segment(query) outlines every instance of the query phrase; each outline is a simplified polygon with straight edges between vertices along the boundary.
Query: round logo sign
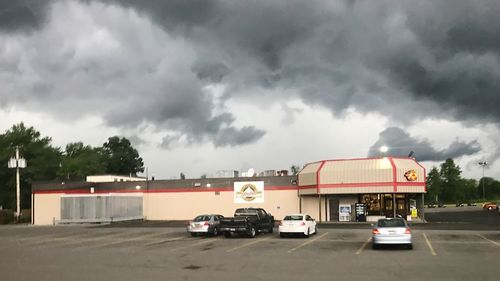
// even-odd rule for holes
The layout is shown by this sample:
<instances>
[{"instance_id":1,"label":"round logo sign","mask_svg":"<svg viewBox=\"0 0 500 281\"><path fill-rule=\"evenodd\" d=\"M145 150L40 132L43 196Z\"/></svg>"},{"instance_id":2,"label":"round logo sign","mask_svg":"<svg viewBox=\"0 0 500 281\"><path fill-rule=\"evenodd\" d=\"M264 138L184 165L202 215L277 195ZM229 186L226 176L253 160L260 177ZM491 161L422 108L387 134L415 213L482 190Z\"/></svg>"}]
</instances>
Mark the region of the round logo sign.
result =
<instances>
[{"instance_id":1,"label":"round logo sign","mask_svg":"<svg viewBox=\"0 0 500 281\"><path fill-rule=\"evenodd\" d=\"M261 195L261 192L252 184L245 184L240 190L238 193L238 194L243 200L248 201L253 201L253 200Z\"/></svg>"},{"instance_id":2,"label":"round logo sign","mask_svg":"<svg viewBox=\"0 0 500 281\"><path fill-rule=\"evenodd\" d=\"M414 170L410 170L408 171L404 174L404 175L408 182L409 181L416 181L418 179L417 172Z\"/></svg>"}]
</instances>

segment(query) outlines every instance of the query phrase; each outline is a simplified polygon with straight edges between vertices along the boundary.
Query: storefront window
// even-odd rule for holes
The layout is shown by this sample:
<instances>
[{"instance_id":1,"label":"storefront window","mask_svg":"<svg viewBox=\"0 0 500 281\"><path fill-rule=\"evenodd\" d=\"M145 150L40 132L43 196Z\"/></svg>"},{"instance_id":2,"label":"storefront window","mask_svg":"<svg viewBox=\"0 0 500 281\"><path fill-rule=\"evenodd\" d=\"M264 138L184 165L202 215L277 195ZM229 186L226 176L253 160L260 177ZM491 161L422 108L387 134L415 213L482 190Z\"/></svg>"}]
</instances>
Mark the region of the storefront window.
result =
<instances>
[{"instance_id":1,"label":"storefront window","mask_svg":"<svg viewBox=\"0 0 500 281\"><path fill-rule=\"evenodd\" d=\"M381 210L380 199L380 195L376 194L363 194L365 195L361 195L361 199L360 202L366 204L367 206L367 214L370 215L380 215Z\"/></svg>"}]
</instances>

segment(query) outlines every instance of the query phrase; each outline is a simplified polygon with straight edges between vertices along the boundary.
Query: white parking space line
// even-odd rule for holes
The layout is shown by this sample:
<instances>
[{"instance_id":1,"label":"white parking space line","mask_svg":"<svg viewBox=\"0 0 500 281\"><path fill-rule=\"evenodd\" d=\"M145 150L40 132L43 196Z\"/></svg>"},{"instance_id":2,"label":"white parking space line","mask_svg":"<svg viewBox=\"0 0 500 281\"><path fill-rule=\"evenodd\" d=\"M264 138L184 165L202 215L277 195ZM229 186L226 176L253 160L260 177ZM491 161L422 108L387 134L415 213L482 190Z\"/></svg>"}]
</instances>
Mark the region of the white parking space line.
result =
<instances>
[{"instance_id":1,"label":"white parking space line","mask_svg":"<svg viewBox=\"0 0 500 281\"><path fill-rule=\"evenodd\" d=\"M272 237L266 237L268 238L257 239L251 242L241 245L237 247L236 247L226 250L226 252L232 252L239 249L249 246L250 246L257 243L270 239Z\"/></svg>"},{"instance_id":2,"label":"white parking space line","mask_svg":"<svg viewBox=\"0 0 500 281\"><path fill-rule=\"evenodd\" d=\"M112 241L108 243L92 245L91 246L87 246L87 248L93 248L106 247L123 243L131 242L146 239L162 235L166 235L166 233L148 233L150 234L146 234L138 236L122 239Z\"/></svg>"},{"instance_id":3,"label":"white parking space line","mask_svg":"<svg viewBox=\"0 0 500 281\"><path fill-rule=\"evenodd\" d=\"M358 255L362 253L362 252L370 242L372 239L372 237L369 237L358 250L355 254Z\"/></svg>"},{"instance_id":4,"label":"white parking space line","mask_svg":"<svg viewBox=\"0 0 500 281\"><path fill-rule=\"evenodd\" d=\"M46 244L51 244L61 242L69 242L72 240L77 239L81 239L87 237L89 237L89 233L83 233L77 234L79 233L74 233L74 234L66 236L60 237L54 237L50 238L46 237L46 238L35 241L29 241L29 243L25 243L31 246L36 246Z\"/></svg>"},{"instance_id":5,"label":"white parking space line","mask_svg":"<svg viewBox=\"0 0 500 281\"><path fill-rule=\"evenodd\" d=\"M437 255L430 241L427 237L425 233L423 233L423 236L427 244L432 255L435 256Z\"/></svg>"},{"instance_id":6,"label":"white parking space line","mask_svg":"<svg viewBox=\"0 0 500 281\"><path fill-rule=\"evenodd\" d=\"M158 241L153 242L145 244L144 246L149 246L160 245L168 242L180 240L189 241L196 240L194 239L190 239L183 236L181 237L177 237L169 238Z\"/></svg>"},{"instance_id":7,"label":"white parking space line","mask_svg":"<svg viewBox=\"0 0 500 281\"><path fill-rule=\"evenodd\" d=\"M324 237L329 234L329 232L325 232L325 233L313 239L307 241L287 251L289 253L291 253L298 249L299 249L316 241Z\"/></svg>"},{"instance_id":8,"label":"white parking space line","mask_svg":"<svg viewBox=\"0 0 500 281\"><path fill-rule=\"evenodd\" d=\"M494 244L495 245L500 247L500 243L497 242L489 239L480 234L477 234L477 236L478 236L485 240Z\"/></svg>"},{"instance_id":9,"label":"white parking space line","mask_svg":"<svg viewBox=\"0 0 500 281\"><path fill-rule=\"evenodd\" d=\"M57 246L69 246L92 242L100 241L105 239L114 238L123 235L123 233L107 233L105 234L99 234L99 236L90 238L79 239L75 241L67 241L67 243L58 243ZM39 245L37 246L39 247L54 246L55 244L56 243L52 243L48 242L50 243ZM62 242L60 241L53 241L56 242ZM71 237L74 238L76 237Z\"/></svg>"},{"instance_id":10,"label":"white parking space line","mask_svg":"<svg viewBox=\"0 0 500 281\"><path fill-rule=\"evenodd\" d=\"M205 238L201 241L185 246L183 246L171 249L170 252L174 252L178 250L185 249L209 243L218 240L222 240L219 238Z\"/></svg>"}]
</instances>

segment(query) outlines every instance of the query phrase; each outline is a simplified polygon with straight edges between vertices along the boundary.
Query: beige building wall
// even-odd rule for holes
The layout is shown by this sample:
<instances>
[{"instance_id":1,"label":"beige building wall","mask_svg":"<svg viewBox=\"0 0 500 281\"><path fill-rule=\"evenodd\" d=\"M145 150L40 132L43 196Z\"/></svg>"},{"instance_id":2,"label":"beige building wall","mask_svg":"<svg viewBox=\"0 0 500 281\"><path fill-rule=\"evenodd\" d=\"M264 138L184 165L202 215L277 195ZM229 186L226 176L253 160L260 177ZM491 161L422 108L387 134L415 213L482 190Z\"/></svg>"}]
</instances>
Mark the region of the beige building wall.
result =
<instances>
[{"instance_id":1,"label":"beige building wall","mask_svg":"<svg viewBox=\"0 0 500 281\"><path fill-rule=\"evenodd\" d=\"M321 194L352 194L350 193L358 194L379 193L393 193L394 191L394 187L392 186L376 186L372 187L341 187L325 188L321 188L320 190Z\"/></svg>"},{"instance_id":2,"label":"beige building wall","mask_svg":"<svg viewBox=\"0 0 500 281\"><path fill-rule=\"evenodd\" d=\"M228 217L233 216L235 209L247 207L255 207L262 208L274 215L275 219L280 220L287 214L293 213L297 213L299 209L299 199L297 194L297 190L265 190L264 199L264 203L246 203L240 204L234 203L234 193L231 191L221 191L217 196L215 192L177 192L151 193L146 196L144 208L146 216L148 220L189 220L200 214L220 214Z\"/></svg>"},{"instance_id":3,"label":"beige building wall","mask_svg":"<svg viewBox=\"0 0 500 281\"><path fill-rule=\"evenodd\" d=\"M375 182L389 182L393 180L393 175L392 166L388 158L383 158L379 159L365 159L345 161L327 161L320 172L320 184L341 184L352 183Z\"/></svg>"},{"instance_id":4,"label":"beige building wall","mask_svg":"<svg viewBox=\"0 0 500 281\"><path fill-rule=\"evenodd\" d=\"M319 221L319 213L318 200L318 196L316 195L312 195L314 196L303 196L301 197L302 203L302 213L308 214L312 217L318 221Z\"/></svg>"},{"instance_id":5,"label":"beige building wall","mask_svg":"<svg viewBox=\"0 0 500 281\"><path fill-rule=\"evenodd\" d=\"M308 164L303 170L302 169L298 175L298 181L301 186L313 185L317 184L317 180L316 175L317 177L317 172L322 163L323 162L318 162L314 163Z\"/></svg>"},{"instance_id":6,"label":"beige building wall","mask_svg":"<svg viewBox=\"0 0 500 281\"><path fill-rule=\"evenodd\" d=\"M415 170L417 174L417 178L416 182L425 182L425 169L417 164L414 160L410 159L393 159L394 163L397 168L397 181L400 182L407 182L407 180L405 176L404 175L407 171L411 170Z\"/></svg>"},{"instance_id":7,"label":"beige building wall","mask_svg":"<svg viewBox=\"0 0 500 281\"><path fill-rule=\"evenodd\" d=\"M51 225L56 221L60 220L60 202L61 202L60 198L63 193L58 193L52 194L34 194L34 206L33 210L34 214L34 219L33 224L38 225Z\"/></svg>"}]
</instances>

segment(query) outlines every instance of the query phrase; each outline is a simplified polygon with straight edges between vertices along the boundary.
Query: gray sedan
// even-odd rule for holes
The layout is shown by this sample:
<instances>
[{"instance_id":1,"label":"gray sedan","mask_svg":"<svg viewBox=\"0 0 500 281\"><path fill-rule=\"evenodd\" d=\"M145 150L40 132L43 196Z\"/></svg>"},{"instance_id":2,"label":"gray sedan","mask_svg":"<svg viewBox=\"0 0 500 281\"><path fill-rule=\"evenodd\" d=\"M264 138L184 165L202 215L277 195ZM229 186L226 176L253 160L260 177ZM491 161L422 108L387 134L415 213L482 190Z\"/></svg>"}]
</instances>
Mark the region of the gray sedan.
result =
<instances>
[{"instance_id":1,"label":"gray sedan","mask_svg":"<svg viewBox=\"0 0 500 281\"><path fill-rule=\"evenodd\" d=\"M380 219L377 223L373 225L372 233L373 235L372 240L374 249L378 248L382 245L391 245L398 244L406 246L408 249L412 249L412 238L411 231L408 225L404 219L400 218L388 218L384 219Z\"/></svg>"},{"instance_id":2,"label":"gray sedan","mask_svg":"<svg viewBox=\"0 0 500 281\"><path fill-rule=\"evenodd\" d=\"M198 216L188 223L187 227L187 231L192 235L190 236L196 236L200 234L207 234L215 236L219 235L219 229L220 219L224 216L216 214L208 214L206 215L200 215Z\"/></svg>"}]
</instances>

